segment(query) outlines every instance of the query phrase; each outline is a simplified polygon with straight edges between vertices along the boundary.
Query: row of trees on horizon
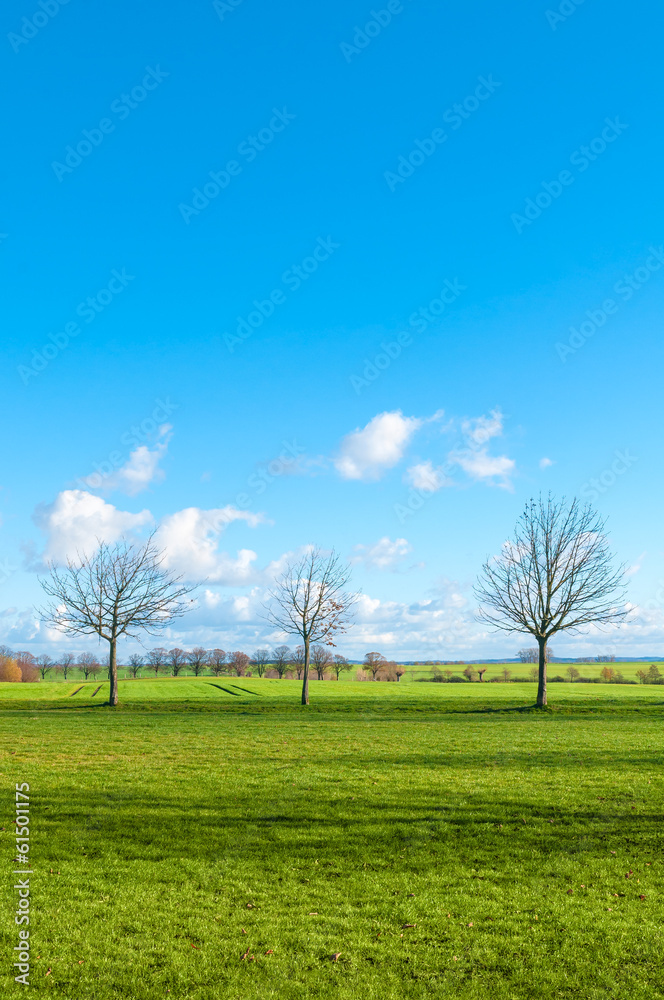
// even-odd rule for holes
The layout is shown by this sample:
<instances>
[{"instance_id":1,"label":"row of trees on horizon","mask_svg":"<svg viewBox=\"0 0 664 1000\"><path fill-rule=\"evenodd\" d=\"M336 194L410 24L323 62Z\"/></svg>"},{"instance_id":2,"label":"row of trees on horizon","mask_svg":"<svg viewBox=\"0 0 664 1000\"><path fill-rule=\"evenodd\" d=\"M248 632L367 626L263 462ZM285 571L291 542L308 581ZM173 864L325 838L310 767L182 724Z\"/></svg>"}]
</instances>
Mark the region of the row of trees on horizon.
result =
<instances>
[{"instance_id":1,"label":"row of trees on horizon","mask_svg":"<svg viewBox=\"0 0 664 1000\"><path fill-rule=\"evenodd\" d=\"M198 646L188 652L178 647L168 650L160 646L151 650L144 656L134 653L128 659L126 668L132 677L136 678L144 674L179 676L187 671L197 677L208 673L213 676L252 676L302 679L305 665L305 649L301 645L294 648L280 644L272 650L265 648L256 649L251 656L242 651L227 652L219 648L208 650ZM13 652L9 647L0 646L0 681L33 682L58 674L66 680L77 670L86 680L95 678L101 673L110 673L109 657L102 662L92 653L85 652L77 656L73 653L64 653L56 660L46 654L36 656L26 651ZM311 668L319 680L335 677L338 681L341 675L350 671L357 665L340 654L334 654L325 646L317 644L312 647L310 658ZM375 681L386 680L399 681L406 668L373 651L366 654L362 665L363 671Z\"/></svg>"}]
</instances>

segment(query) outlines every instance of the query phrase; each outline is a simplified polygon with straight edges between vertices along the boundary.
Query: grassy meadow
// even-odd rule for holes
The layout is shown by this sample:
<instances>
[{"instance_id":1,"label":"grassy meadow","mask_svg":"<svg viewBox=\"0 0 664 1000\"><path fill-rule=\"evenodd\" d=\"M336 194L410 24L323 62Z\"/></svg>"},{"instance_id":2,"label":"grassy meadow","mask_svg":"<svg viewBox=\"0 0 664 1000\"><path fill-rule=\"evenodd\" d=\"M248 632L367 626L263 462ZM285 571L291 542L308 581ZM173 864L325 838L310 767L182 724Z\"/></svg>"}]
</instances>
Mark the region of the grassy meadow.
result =
<instances>
[{"instance_id":1,"label":"grassy meadow","mask_svg":"<svg viewBox=\"0 0 664 1000\"><path fill-rule=\"evenodd\" d=\"M311 682L311 707L299 706L299 682L222 677L122 680L118 709L105 706L106 681L0 685L1 823L6 874L12 870L14 784L29 781L32 819L32 990L61 1000L263 998L542 998L661 998L664 773L664 687L553 683L547 711L533 710L535 684L422 684L406 675L400 683ZM2 883L3 998L24 996L10 969L15 941L13 876Z\"/></svg>"}]
</instances>

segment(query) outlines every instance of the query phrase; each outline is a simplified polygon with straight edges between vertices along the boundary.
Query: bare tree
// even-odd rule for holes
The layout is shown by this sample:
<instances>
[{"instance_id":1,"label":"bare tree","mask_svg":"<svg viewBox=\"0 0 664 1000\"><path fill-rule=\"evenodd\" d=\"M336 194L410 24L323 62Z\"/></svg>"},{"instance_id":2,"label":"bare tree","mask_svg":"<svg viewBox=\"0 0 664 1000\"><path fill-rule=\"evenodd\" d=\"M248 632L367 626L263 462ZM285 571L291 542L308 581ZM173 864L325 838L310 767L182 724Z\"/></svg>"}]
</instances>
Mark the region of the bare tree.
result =
<instances>
[{"instance_id":1,"label":"bare tree","mask_svg":"<svg viewBox=\"0 0 664 1000\"><path fill-rule=\"evenodd\" d=\"M170 668L172 677L178 677L186 665L188 660L188 653L178 647L176 647L168 651L167 656L167 663Z\"/></svg>"},{"instance_id":2,"label":"bare tree","mask_svg":"<svg viewBox=\"0 0 664 1000\"><path fill-rule=\"evenodd\" d=\"M340 675L343 672L351 671L352 666L344 656L338 654L334 656L334 661L331 666L336 676L337 681L339 681Z\"/></svg>"},{"instance_id":3,"label":"bare tree","mask_svg":"<svg viewBox=\"0 0 664 1000\"><path fill-rule=\"evenodd\" d=\"M301 680L303 675L305 660L305 649L303 645L298 645L295 649L292 659L292 665L298 680Z\"/></svg>"},{"instance_id":4,"label":"bare tree","mask_svg":"<svg viewBox=\"0 0 664 1000\"><path fill-rule=\"evenodd\" d=\"M145 543L136 545L123 541L110 545L102 541L93 555L68 559L64 570L50 565L50 576L41 581L44 591L52 600L43 613L45 622L70 635L97 635L109 642L110 672L109 704L114 706L118 704L117 641L122 636L133 637L140 631L153 633L165 627L188 610L188 605L183 599L193 588L185 586L163 566L163 554L156 549L152 533Z\"/></svg>"},{"instance_id":5,"label":"bare tree","mask_svg":"<svg viewBox=\"0 0 664 1000\"><path fill-rule=\"evenodd\" d=\"M477 668L477 671L480 683L481 682L483 682L484 675L487 671L487 667L481 666Z\"/></svg>"},{"instance_id":6,"label":"bare tree","mask_svg":"<svg viewBox=\"0 0 664 1000\"><path fill-rule=\"evenodd\" d=\"M196 678L197 677L204 672L205 667L209 665L209 656L207 650L201 647L194 647L192 651L188 654L188 661Z\"/></svg>"},{"instance_id":7,"label":"bare tree","mask_svg":"<svg viewBox=\"0 0 664 1000\"><path fill-rule=\"evenodd\" d=\"M301 638L304 649L303 683L301 701L303 705L309 705L309 673L311 645L318 642L334 647L334 638L349 627L356 598L344 591L350 576L350 567L341 563L339 556L333 551L327 556L320 549L311 548L304 556L288 565L270 595L270 603L265 609L265 616L272 626L289 635L296 635Z\"/></svg>"},{"instance_id":8,"label":"bare tree","mask_svg":"<svg viewBox=\"0 0 664 1000\"><path fill-rule=\"evenodd\" d=\"M375 682L378 673L384 666L386 662L385 658L379 653L374 651L366 654L364 660L364 668L372 674L372 678Z\"/></svg>"},{"instance_id":9,"label":"bare tree","mask_svg":"<svg viewBox=\"0 0 664 1000\"><path fill-rule=\"evenodd\" d=\"M537 646L519 650L517 654L521 663L539 663L539 650ZM546 662L549 663L554 659L554 653L552 648L547 645L546 650Z\"/></svg>"},{"instance_id":10,"label":"bare tree","mask_svg":"<svg viewBox=\"0 0 664 1000\"><path fill-rule=\"evenodd\" d=\"M166 664L167 651L162 647L157 647L149 652L147 656L148 664L156 677Z\"/></svg>"},{"instance_id":11,"label":"bare tree","mask_svg":"<svg viewBox=\"0 0 664 1000\"><path fill-rule=\"evenodd\" d=\"M333 656L329 650L323 645L317 644L313 646L311 653L311 662L316 672L318 680L324 680L326 670L330 669L334 661Z\"/></svg>"},{"instance_id":12,"label":"bare tree","mask_svg":"<svg viewBox=\"0 0 664 1000\"><path fill-rule=\"evenodd\" d=\"M258 676L262 678L264 676L269 660L269 650L264 648L255 650L251 660L251 665L255 669Z\"/></svg>"},{"instance_id":13,"label":"bare tree","mask_svg":"<svg viewBox=\"0 0 664 1000\"><path fill-rule=\"evenodd\" d=\"M277 672L279 679L283 678L289 667L292 654L289 646L285 645L280 645L275 648L272 654L271 661L273 667Z\"/></svg>"},{"instance_id":14,"label":"bare tree","mask_svg":"<svg viewBox=\"0 0 664 1000\"><path fill-rule=\"evenodd\" d=\"M570 682L574 682L579 678L580 674L578 669L571 665L567 667L566 672Z\"/></svg>"},{"instance_id":15,"label":"bare tree","mask_svg":"<svg viewBox=\"0 0 664 1000\"><path fill-rule=\"evenodd\" d=\"M475 591L481 606L479 620L500 630L531 633L537 641L539 662L537 706L542 708L547 702L546 677L547 643L552 635L563 630L576 632L588 625L605 626L625 621L627 611L616 606L616 600L622 595L624 574L623 567L614 568L605 530L605 523L589 505L582 506L576 498L568 504L550 497L546 500L530 501L517 523L513 538L504 544L502 555L485 563Z\"/></svg>"},{"instance_id":16,"label":"bare tree","mask_svg":"<svg viewBox=\"0 0 664 1000\"><path fill-rule=\"evenodd\" d=\"M54 669L55 665L51 657L46 654L40 654L36 660L37 666L42 680L45 680L46 674Z\"/></svg>"},{"instance_id":17,"label":"bare tree","mask_svg":"<svg viewBox=\"0 0 664 1000\"><path fill-rule=\"evenodd\" d=\"M63 653L60 657L58 666L63 675L65 682L68 678L68 675L73 669L76 659L75 655L71 653Z\"/></svg>"},{"instance_id":18,"label":"bare tree","mask_svg":"<svg viewBox=\"0 0 664 1000\"><path fill-rule=\"evenodd\" d=\"M231 673L235 674L238 678L244 676L250 663L250 657L245 653L241 651L235 651L228 654L228 663Z\"/></svg>"},{"instance_id":19,"label":"bare tree","mask_svg":"<svg viewBox=\"0 0 664 1000\"><path fill-rule=\"evenodd\" d=\"M225 672L226 666L226 651L216 648L209 653L209 664L212 672L215 677L218 677Z\"/></svg>"},{"instance_id":20,"label":"bare tree","mask_svg":"<svg viewBox=\"0 0 664 1000\"><path fill-rule=\"evenodd\" d=\"M129 656L129 671L134 679L137 677L144 664L144 658L139 654L134 653Z\"/></svg>"},{"instance_id":21,"label":"bare tree","mask_svg":"<svg viewBox=\"0 0 664 1000\"><path fill-rule=\"evenodd\" d=\"M86 680L92 675L99 672L100 666L96 657L94 654L88 652L79 655L78 662Z\"/></svg>"}]
</instances>

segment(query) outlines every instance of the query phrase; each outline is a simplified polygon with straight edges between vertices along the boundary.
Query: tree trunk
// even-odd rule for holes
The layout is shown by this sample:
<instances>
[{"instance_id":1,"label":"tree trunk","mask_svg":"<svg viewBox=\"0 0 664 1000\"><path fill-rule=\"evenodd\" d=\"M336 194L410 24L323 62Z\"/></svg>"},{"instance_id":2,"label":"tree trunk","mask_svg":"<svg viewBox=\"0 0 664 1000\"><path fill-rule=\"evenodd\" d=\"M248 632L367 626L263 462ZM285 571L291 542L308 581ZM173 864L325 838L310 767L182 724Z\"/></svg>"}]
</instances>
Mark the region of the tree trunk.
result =
<instances>
[{"instance_id":1,"label":"tree trunk","mask_svg":"<svg viewBox=\"0 0 664 1000\"><path fill-rule=\"evenodd\" d=\"M547 706L547 678L546 673L547 669L546 660L546 638L538 638L539 654L539 674L537 700L537 707L541 708Z\"/></svg>"},{"instance_id":2,"label":"tree trunk","mask_svg":"<svg viewBox=\"0 0 664 1000\"><path fill-rule=\"evenodd\" d=\"M118 703L118 683L117 670L116 647L116 639L114 638L109 641L109 670L110 682L109 705L115 707Z\"/></svg>"},{"instance_id":3,"label":"tree trunk","mask_svg":"<svg viewBox=\"0 0 664 1000\"><path fill-rule=\"evenodd\" d=\"M309 673L310 659L309 642L306 638L304 641L304 657L303 680L301 703L303 705L309 705Z\"/></svg>"}]
</instances>

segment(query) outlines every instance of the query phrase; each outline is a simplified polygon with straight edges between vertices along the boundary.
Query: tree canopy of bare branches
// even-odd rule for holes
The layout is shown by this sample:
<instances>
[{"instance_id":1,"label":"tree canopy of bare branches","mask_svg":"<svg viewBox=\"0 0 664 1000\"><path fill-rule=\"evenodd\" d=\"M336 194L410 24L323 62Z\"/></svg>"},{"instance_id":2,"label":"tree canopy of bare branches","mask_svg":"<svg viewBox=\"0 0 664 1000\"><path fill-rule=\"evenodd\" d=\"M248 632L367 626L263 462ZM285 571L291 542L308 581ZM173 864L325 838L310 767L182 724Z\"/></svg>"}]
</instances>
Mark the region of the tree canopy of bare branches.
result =
<instances>
[{"instance_id":1,"label":"tree canopy of bare branches","mask_svg":"<svg viewBox=\"0 0 664 1000\"><path fill-rule=\"evenodd\" d=\"M43 589L51 600L42 613L47 623L69 635L97 635L109 643L110 706L118 704L117 664L117 641L122 636L134 636L141 631L153 633L165 627L188 610L188 603L182 599L194 588L183 586L179 578L170 574L163 566L163 554L157 550L151 534L145 543L136 545L123 541L110 545L101 541L94 554L68 560L64 569L50 565L50 575L41 581Z\"/></svg>"},{"instance_id":2,"label":"tree canopy of bare branches","mask_svg":"<svg viewBox=\"0 0 664 1000\"><path fill-rule=\"evenodd\" d=\"M341 655L337 654L334 657L334 661L332 668L336 676L337 681L339 681L340 673L352 670L352 664L348 662L347 658Z\"/></svg>"},{"instance_id":3,"label":"tree canopy of bare branches","mask_svg":"<svg viewBox=\"0 0 664 1000\"><path fill-rule=\"evenodd\" d=\"M188 661L189 654L184 650L178 647L174 647L167 652L167 663L170 668L173 677L177 677L184 669Z\"/></svg>"},{"instance_id":4,"label":"tree canopy of bare branches","mask_svg":"<svg viewBox=\"0 0 664 1000\"><path fill-rule=\"evenodd\" d=\"M166 664L167 651L162 647L157 647L149 652L147 656L148 664L154 672L156 677Z\"/></svg>"},{"instance_id":5,"label":"tree canopy of bare branches","mask_svg":"<svg viewBox=\"0 0 664 1000\"><path fill-rule=\"evenodd\" d=\"M215 677L219 677L226 670L226 652L219 648L214 648L209 655L209 663L211 670Z\"/></svg>"},{"instance_id":6,"label":"tree canopy of bare branches","mask_svg":"<svg viewBox=\"0 0 664 1000\"><path fill-rule=\"evenodd\" d=\"M229 653L228 654L227 659L229 668L232 674L238 677L244 676L250 663L250 657L245 653L241 651L234 651Z\"/></svg>"},{"instance_id":7,"label":"tree canopy of bare branches","mask_svg":"<svg viewBox=\"0 0 664 1000\"><path fill-rule=\"evenodd\" d=\"M144 664L144 660L141 654L130 654L129 661L129 669L133 678L136 679Z\"/></svg>"},{"instance_id":8,"label":"tree canopy of bare branches","mask_svg":"<svg viewBox=\"0 0 664 1000\"><path fill-rule=\"evenodd\" d=\"M318 680L324 680L325 672L332 667L334 661L332 653L323 645L315 644L311 652L311 661L317 674Z\"/></svg>"},{"instance_id":9,"label":"tree canopy of bare branches","mask_svg":"<svg viewBox=\"0 0 664 1000\"><path fill-rule=\"evenodd\" d=\"M504 544L501 556L487 560L475 590L480 605L479 620L499 630L529 633L537 640L539 660L537 706L542 708L547 703L546 680L547 644L550 637L560 631L576 632L590 625L601 627L620 623L626 619L627 611L617 606L624 589L624 569L614 566L605 530L605 523L589 504L584 506L575 498L569 503L540 497L529 501L517 523L513 538Z\"/></svg>"},{"instance_id":10,"label":"tree canopy of bare branches","mask_svg":"<svg viewBox=\"0 0 664 1000\"><path fill-rule=\"evenodd\" d=\"M292 656L290 647L286 645L279 645L274 650L272 654L272 664L278 675L282 680L290 665L290 661Z\"/></svg>"},{"instance_id":11,"label":"tree canopy of bare branches","mask_svg":"<svg viewBox=\"0 0 664 1000\"><path fill-rule=\"evenodd\" d=\"M66 681L71 670L73 669L76 659L75 655L72 653L65 653L60 655L59 664L59 668L63 675L64 680Z\"/></svg>"},{"instance_id":12,"label":"tree canopy of bare branches","mask_svg":"<svg viewBox=\"0 0 664 1000\"><path fill-rule=\"evenodd\" d=\"M374 682L379 671L382 670L386 663L384 656L378 652L373 651L366 654L364 660L364 666L367 671L371 672Z\"/></svg>"},{"instance_id":13,"label":"tree canopy of bare branches","mask_svg":"<svg viewBox=\"0 0 664 1000\"><path fill-rule=\"evenodd\" d=\"M262 678L264 676L269 660L269 649L261 648L254 651L251 661L252 668L256 670L257 675Z\"/></svg>"},{"instance_id":14,"label":"tree canopy of bare branches","mask_svg":"<svg viewBox=\"0 0 664 1000\"><path fill-rule=\"evenodd\" d=\"M209 658L208 651L201 647L194 647L187 657L193 673L197 677L204 672L205 667L209 665Z\"/></svg>"},{"instance_id":15,"label":"tree canopy of bare branches","mask_svg":"<svg viewBox=\"0 0 664 1000\"><path fill-rule=\"evenodd\" d=\"M324 554L319 548L311 548L301 557L288 565L269 596L269 601L265 608L265 617L272 626L288 635L298 635L304 648L303 681L301 701L303 705L309 705L309 674L311 645L318 642L331 647L337 635L346 631L351 623L355 597L345 591L350 575L350 569L333 550L330 554Z\"/></svg>"}]
</instances>

